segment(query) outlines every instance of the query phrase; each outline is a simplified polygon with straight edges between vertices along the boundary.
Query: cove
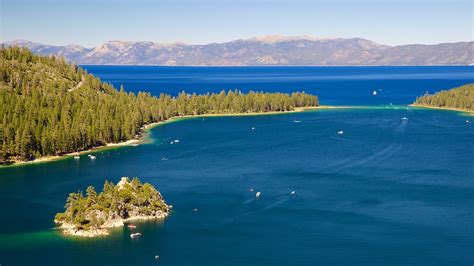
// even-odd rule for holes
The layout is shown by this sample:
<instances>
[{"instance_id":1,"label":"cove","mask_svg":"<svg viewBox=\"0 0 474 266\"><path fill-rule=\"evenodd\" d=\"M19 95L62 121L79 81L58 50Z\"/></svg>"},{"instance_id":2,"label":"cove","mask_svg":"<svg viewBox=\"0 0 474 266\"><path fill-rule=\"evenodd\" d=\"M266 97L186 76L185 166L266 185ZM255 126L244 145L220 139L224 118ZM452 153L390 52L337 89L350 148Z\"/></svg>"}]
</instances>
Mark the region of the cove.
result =
<instances>
[{"instance_id":1,"label":"cove","mask_svg":"<svg viewBox=\"0 0 474 266\"><path fill-rule=\"evenodd\" d=\"M465 265L473 262L474 232L472 225L474 194L472 139L474 129L459 112L410 108L404 106L378 106L372 108L332 109L278 115L239 117L212 117L185 119L151 129L147 144L98 152L95 162L84 156L78 161L71 158L55 162L0 169L0 198L4 203L0 217L0 263L7 265L56 264L81 265L88 264L129 265L134 264L153 265L156 253L160 256L159 265L329 265L333 264L346 265ZM136 240L130 239L128 228L114 230L110 237L87 240L64 237L54 230L52 220L54 214L62 209L68 193L92 185L100 187L106 179L117 182L121 176L138 176L142 181L152 183L175 208L167 221L138 223L143 238ZM258 201L251 189L262 192ZM180 143L169 144L178 138Z\"/></svg>"}]
</instances>

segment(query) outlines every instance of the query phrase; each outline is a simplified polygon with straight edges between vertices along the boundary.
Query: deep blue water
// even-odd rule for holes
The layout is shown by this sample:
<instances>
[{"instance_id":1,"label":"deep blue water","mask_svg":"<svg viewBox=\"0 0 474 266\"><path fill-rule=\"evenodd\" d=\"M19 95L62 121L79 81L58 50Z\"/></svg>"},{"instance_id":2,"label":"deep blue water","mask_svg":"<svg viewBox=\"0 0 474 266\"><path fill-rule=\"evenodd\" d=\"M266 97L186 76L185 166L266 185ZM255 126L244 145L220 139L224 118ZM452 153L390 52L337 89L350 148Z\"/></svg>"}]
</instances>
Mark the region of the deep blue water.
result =
<instances>
[{"instance_id":1,"label":"deep blue water","mask_svg":"<svg viewBox=\"0 0 474 266\"><path fill-rule=\"evenodd\" d=\"M352 109L332 109L290 114L244 117L224 117L188 119L153 128L148 144L99 152L94 162L83 156L78 162L72 158L55 162L0 169L0 265L418 265L471 265L474 261L474 211L473 126L465 120L474 120L457 112L419 109L393 105L379 105L375 107ZM115 229L109 238L79 239L64 237L54 229L53 216L63 209L67 194L92 185L101 188L105 179L117 182L121 176L138 176L142 181L154 184L175 210L166 221L138 223L138 229L144 237L132 241L129 228ZM344 81L333 81L335 93L362 97L357 102L363 105L375 105L373 96L351 91L353 87L343 88ZM438 79L439 84L462 84L469 74L446 67L453 79ZM412 89L425 86L425 82L437 84L434 73L431 79L411 79L400 74L398 82L410 84ZM132 77L137 75L133 73L120 74L131 82L124 85L134 89ZM155 80L153 93L157 93L166 85ZM369 87L379 81L368 79L360 84ZM258 201L250 188L263 192ZM403 101L412 102L409 96L400 96ZM411 94L411 89L394 89ZM348 97L341 104L353 104ZM179 139L180 143L170 144L173 139ZM158 263L154 258L155 254L160 256ZM266 82L276 86L281 83ZM105 66L102 71L113 69ZM336 134L343 129L344 135Z\"/></svg>"},{"instance_id":2,"label":"deep blue water","mask_svg":"<svg viewBox=\"0 0 474 266\"><path fill-rule=\"evenodd\" d=\"M174 95L181 91L202 93L233 89L238 89L246 92L250 90L287 92L304 91L318 95L322 103L328 105L355 105L408 104L427 91L433 92L462 85L469 82L474 82L474 66L458 67L447 66L425 67L166 67L144 66L82 66L105 81L112 83L118 88L122 85L129 91L148 91L155 95L163 92ZM379 91L376 97L371 96L374 90Z\"/></svg>"}]
</instances>

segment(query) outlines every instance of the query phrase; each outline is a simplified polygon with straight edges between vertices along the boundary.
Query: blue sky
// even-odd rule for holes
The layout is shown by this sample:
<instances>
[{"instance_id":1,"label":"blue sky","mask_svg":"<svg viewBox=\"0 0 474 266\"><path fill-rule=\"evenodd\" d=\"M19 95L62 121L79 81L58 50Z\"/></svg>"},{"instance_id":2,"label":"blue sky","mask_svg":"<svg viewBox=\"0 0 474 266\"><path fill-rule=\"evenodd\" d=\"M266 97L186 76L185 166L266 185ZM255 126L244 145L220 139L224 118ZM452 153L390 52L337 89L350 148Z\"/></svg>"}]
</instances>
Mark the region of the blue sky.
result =
<instances>
[{"instance_id":1,"label":"blue sky","mask_svg":"<svg viewBox=\"0 0 474 266\"><path fill-rule=\"evenodd\" d=\"M0 0L0 42L22 39L57 45L75 43L88 47L92 47L109 40L121 40L167 42L179 41L198 44L227 41L265 35L306 35L326 37L362 37L381 43L393 45L412 43L423 43L428 44L444 42L471 41L473 36L473 17L474 9L472 0L345 0L338 1L322 0L147 0L86 0L82 1L56 0Z\"/></svg>"}]
</instances>

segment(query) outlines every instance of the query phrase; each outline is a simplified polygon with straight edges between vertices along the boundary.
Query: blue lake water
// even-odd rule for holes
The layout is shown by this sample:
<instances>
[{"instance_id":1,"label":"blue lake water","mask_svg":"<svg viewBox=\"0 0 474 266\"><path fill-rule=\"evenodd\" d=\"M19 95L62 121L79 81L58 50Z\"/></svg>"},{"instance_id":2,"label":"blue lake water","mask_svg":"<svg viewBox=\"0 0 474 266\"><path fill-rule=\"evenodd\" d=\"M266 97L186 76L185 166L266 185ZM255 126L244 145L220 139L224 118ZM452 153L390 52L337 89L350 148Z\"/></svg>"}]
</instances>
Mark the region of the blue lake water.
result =
<instances>
[{"instance_id":1,"label":"blue lake water","mask_svg":"<svg viewBox=\"0 0 474 266\"><path fill-rule=\"evenodd\" d=\"M473 81L469 68L424 68L420 70L426 79L410 78L417 71L397 67L398 79L334 79L332 91L344 98L333 97L328 100L318 93L323 104L373 105L367 108L331 109L300 113L262 116L199 118L183 120L152 128L148 144L99 152L94 162L83 155L80 160L68 159L55 162L0 169L0 265L471 265L474 261L474 211L473 126L465 121L473 119L456 112L419 109L385 103L410 103L417 94L412 91L437 90ZM117 182L121 176L137 176L143 181L155 185L174 208L172 215L163 222L138 223L138 229L144 237L132 241L128 228L115 229L109 238L81 239L63 237L54 227L52 220L56 212L62 211L68 193L93 185L101 188L105 179ZM220 74L202 74L203 68L196 68L197 74L188 69L154 68L126 67L87 67L90 71L115 84L123 75L126 89L133 90L139 89L143 70L152 72L149 90L154 93L165 92L175 93L181 87L211 87L211 81L200 82L198 76L214 77L219 84L238 84L239 88L256 86L260 82L251 80L256 74L243 67L240 74L247 83L239 83L235 76L230 82L218 77L233 76L227 68ZM390 91L389 86L398 94L385 100L371 95L372 87L381 87L380 82L386 84L382 91ZM286 92L300 87L285 87L281 80L268 78L266 82L270 91L277 91L280 85ZM388 76L369 67L364 75L361 68L344 68L344 72L359 72L363 75ZM265 76L259 71L282 72L284 76L298 75L292 70L258 68L258 75ZM155 75L168 76L173 87ZM406 85L403 89L391 84L389 80ZM319 71L336 71L331 68L315 68ZM255 199L255 191L262 191L260 199ZM180 143L170 144L173 139L179 139ZM316 80L314 88L324 83ZM160 260L155 262L154 255L160 255ZM345 82L354 86L344 87Z\"/></svg>"},{"instance_id":2,"label":"blue lake water","mask_svg":"<svg viewBox=\"0 0 474 266\"><path fill-rule=\"evenodd\" d=\"M103 80L114 84L117 88L123 85L127 91L148 91L156 95L162 92L175 95L181 91L201 93L218 92L222 90L237 89L246 92L250 90L259 91L272 91L285 92L304 91L318 95L322 103L328 105L356 105L403 104L412 103L418 96L427 92L433 92L458 86L474 81L474 66L458 67L447 66L425 67L186 67L130 66L83 66L91 73L98 76ZM376 97L371 96L374 90L379 91Z\"/></svg>"}]
</instances>

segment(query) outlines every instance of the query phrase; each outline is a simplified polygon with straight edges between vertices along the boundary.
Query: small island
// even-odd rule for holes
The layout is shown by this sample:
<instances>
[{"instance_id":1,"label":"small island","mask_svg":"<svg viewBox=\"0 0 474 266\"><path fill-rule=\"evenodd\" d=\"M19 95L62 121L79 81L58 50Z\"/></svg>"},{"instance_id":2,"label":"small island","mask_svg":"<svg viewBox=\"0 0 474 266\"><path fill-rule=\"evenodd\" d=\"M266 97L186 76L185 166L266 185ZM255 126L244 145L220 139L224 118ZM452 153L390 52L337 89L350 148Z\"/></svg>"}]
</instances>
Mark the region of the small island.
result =
<instances>
[{"instance_id":1,"label":"small island","mask_svg":"<svg viewBox=\"0 0 474 266\"><path fill-rule=\"evenodd\" d=\"M105 180L103 191L98 194L93 186L89 186L86 191L86 196L80 191L76 193L70 193L65 206L65 212L56 214L54 221L64 233L66 235L85 237L93 237L107 235L109 234L107 228L118 227L124 226L124 222L135 220L162 219L166 218L170 214L171 206L166 204L161 194L151 184L147 183L142 184L136 177L131 180L127 177L122 177L119 183L115 185L111 182Z\"/></svg>"},{"instance_id":2,"label":"small island","mask_svg":"<svg viewBox=\"0 0 474 266\"><path fill-rule=\"evenodd\" d=\"M470 112L474 112L474 83L447 90L441 91L434 94L430 94L426 93L425 95L418 97L412 105L413 106L429 108L442 109L461 111Z\"/></svg>"}]
</instances>

